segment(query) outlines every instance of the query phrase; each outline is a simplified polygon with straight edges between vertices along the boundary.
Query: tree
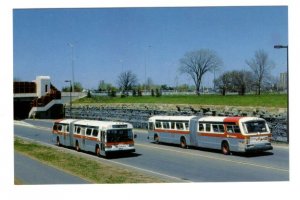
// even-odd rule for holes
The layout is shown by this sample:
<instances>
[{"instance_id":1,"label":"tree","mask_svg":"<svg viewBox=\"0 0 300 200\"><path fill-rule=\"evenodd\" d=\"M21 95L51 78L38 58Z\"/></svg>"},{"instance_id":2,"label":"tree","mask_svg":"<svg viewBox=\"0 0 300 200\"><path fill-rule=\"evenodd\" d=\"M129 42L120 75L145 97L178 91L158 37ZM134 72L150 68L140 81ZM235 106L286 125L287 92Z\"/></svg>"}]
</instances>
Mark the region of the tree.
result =
<instances>
[{"instance_id":1,"label":"tree","mask_svg":"<svg viewBox=\"0 0 300 200\"><path fill-rule=\"evenodd\" d=\"M242 70L238 71L237 72L236 70L231 72L231 79L232 88L237 91L239 95L245 95L245 94L248 88L249 90L253 84L253 73L249 71Z\"/></svg>"},{"instance_id":2,"label":"tree","mask_svg":"<svg viewBox=\"0 0 300 200\"><path fill-rule=\"evenodd\" d=\"M194 82L196 88L196 92L198 96L200 93L200 88L202 79L204 74L208 72L212 72L214 70L218 68L222 65L222 61L221 60L214 51L207 49L202 49L200 50L186 53L184 57L180 60L180 64L179 71L183 74L187 74L191 77Z\"/></svg>"},{"instance_id":3,"label":"tree","mask_svg":"<svg viewBox=\"0 0 300 200\"><path fill-rule=\"evenodd\" d=\"M246 60L246 64L250 67L254 74L256 87L257 87L257 94L259 95L261 94L261 90L264 83L268 78L270 74L271 69L272 69L275 67L274 62L270 60L267 53L263 50L259 50L255 52L254 58L250 59L251 60Z\"/></svg>"},{"instance_id":4,"label":"tree","mask_svg":"<svg viewBox=\"0 0 300 200\"><path fill-rule=\"evenodd\" d=\"M233 72L227 72L223 73L220 77L215 80L214 81L215 87L219 88L220 89L223 96L225 96L227 91L231 89L232 89L232 78L231 73Z\"/></svg>"},{"instance_id":5,"label":"tree","mask_svg":"<svg viewBox=\"0 0 300 200\"><path fill-rule=\"evenodd\" d=\"M131 90L133 86L135 86L137 83L137 78L135 74L129 70L129 71L122 72L119 76L118 79L117 83L119 87L122 91L122 93L124 93L128 94L128 90Z\"/></svg>"},{"instance_id":6,"label":"tree","mask_svg":"<svg viewBox=\"0 0 300 200\"><path fill-rule=\"evenodd\" d=\"M72 92L82 92L83 88L81 84L82 83L76 82L74 84L74 91ZM65 87L63 87L62 90L64 92L70 92L71 89L73 89L68 86Z\"/></svg>"},{"instance_id":7,"label":"tree","mask_svg":"<svg viewBox=\"0 0 300 200\"><path fill-rule=\"evenodd\" d=\"M226 95L226 92L230 91L233 92L238 92L240 96L241 95L246 95L244 94L248 91L246 90L250 90L253 84L253 73L249 71L239 70L241 71L235 70L231 71L229 71L222 74L220 77L215 80L215 84L221 91L222 95Z\"/></svg>"},{"instance_id":8,"label":"tree","mask_svg":"<svg viewBox=\"0 0 300 200\"><path fill-rule=\"evenodd\" d=\"M102 79L99 83L98 87L98 91L102 92L103 91L108 91L112 86L113 85L109 83L105 83L104 79L103 81Z\"/></svg>"}]
</instances>

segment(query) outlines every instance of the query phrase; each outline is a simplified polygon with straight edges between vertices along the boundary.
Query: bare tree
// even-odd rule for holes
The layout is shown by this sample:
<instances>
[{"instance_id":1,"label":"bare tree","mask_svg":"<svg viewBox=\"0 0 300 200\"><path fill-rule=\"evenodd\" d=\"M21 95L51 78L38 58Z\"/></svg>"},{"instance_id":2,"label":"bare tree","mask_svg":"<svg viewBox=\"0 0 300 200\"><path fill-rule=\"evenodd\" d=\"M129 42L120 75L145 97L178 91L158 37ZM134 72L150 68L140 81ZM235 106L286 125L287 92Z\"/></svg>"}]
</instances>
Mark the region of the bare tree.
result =
<instances>
[{"instance_id":1,"label":"bare tree","mask_svg":"<svg viewBox=\"0 0 300 200\"><path fill-rule=\"evenodd\" d=\"M216 86L221 90L223 96L225 96L227 91L238 92L240 96L241 95L245 95L246 91L251 89L251 88L253 84L253 73L249 71L240 70L242 71L232 70L234 71L229 71L224 73L217 79L215 81Z\"/></svg>"},{"instance_id":2,"label":"bare tree","mask_svg":"<svg viewBox=\"0 0 300 200\"><path fill-rule=\"evenodd\" d=\"M216 69L223 64L221 60L214 51L207 49L202 49L200 50L186 53L184 57L180 60L180 64L179 71L183 74L187 74L191 77L194 82L196 88L196 92L198 96L200 93L200 88L203 75L208 72L211 72Z\"/></svg>"},{"instance_id":3,"label":"bare tree","mask_svg":"<svg viewBox=\"0 0 300 200\"><path fill-rule=\"evenodd\" d=\"M129 70L129 71L122 72L119 76L118 79L117 83L119 87L122 91L124 93L128 94L128 90L131 90L133 86L135 86L137 83L137 78L135 74Z\"/></svg>"},{"instance_id":4,"label":"bare tree","mask_svg":"<svg viewBox=\"0 0 300 200\"><path fill-rule=\"evenodd\" d=\"M222 95L225 96L227 91L231 89L232 89L232 78L231 74L233 73L230 72L225 72L216 79L214 81L215 87L218 87L221 91Z\"/></svg>"},{"instance_id":5,"label":"bare tree","mask_svg":"<svg viewBox=\"0 0 300 200\"><path fill-rule=\"evenodd\" d=\"M231 76L232 80L231 83L233 88L237 91L239 95L245 95L246 91L250 89L253 84L253 73L250 71L246 71L242 70L238 71L235 70L231 72Z\"/></svg>"},{"instance_id":6,"label":"bare tree","mask_svg":"<svg viewBox=\"0 0 300 200\"><path fill-rule=\"evenodd\" d=\"M270 60L267 53L263 50L259 50L255 52L254 58L253 58L250 60L246 60L246 64L250 67L253 72L255 77L255 81L257 88L257 94L260 95L261 93L261 89L263 85L264 82L266 81L270 74L271 69L272 69L275 67L274 62Z\"/></svg>"}]
</instances>

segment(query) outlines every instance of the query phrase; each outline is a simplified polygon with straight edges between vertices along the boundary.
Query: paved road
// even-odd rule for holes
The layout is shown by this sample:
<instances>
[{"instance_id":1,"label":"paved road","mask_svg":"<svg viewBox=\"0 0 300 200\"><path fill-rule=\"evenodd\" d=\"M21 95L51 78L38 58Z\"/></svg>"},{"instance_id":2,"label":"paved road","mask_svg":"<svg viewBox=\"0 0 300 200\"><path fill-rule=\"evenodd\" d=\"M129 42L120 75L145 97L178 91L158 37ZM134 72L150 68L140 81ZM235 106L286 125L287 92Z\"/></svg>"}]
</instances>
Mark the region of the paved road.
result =
<instances>
[{"instance_id":1,"label":"paved road","mask_svg":"<svg viewBox=\"0 0 300 200\"><path fill-rule=\"evenodd\" d=\"M14 155L14 170L15 178L20 181L21 181L21 184L31 185L32 184L36 185L37 184L79 184L90 183L78 177L74 176L62 171L46 165L38 161L32 159L19 153L15 152Z\"/></svg>"},{"instance_id":2,"label":"paved road","mask_svg":"<svg viewBox=\"0 0 300 200\"><path fill-rule=\"evenodd\" d=\"M217 151L213 151L194 149L182 149L176 146L153 144L147 141L147 134L143 131L135 131L138 135L136 142L136 154L126 157L120 157L109 159L109 161L132 167L155 174L168 177L173 177L175 181L200 182L209 182L260 181L289 181L289 151L287 146L275 146L273 151L251 156L239 155L225 156ZM29 138L47 143L54 144L51 140L51 133L50 128L52 124L47 121L31 120L15 123L15 135Z\"/></svg>"}]
</instances>

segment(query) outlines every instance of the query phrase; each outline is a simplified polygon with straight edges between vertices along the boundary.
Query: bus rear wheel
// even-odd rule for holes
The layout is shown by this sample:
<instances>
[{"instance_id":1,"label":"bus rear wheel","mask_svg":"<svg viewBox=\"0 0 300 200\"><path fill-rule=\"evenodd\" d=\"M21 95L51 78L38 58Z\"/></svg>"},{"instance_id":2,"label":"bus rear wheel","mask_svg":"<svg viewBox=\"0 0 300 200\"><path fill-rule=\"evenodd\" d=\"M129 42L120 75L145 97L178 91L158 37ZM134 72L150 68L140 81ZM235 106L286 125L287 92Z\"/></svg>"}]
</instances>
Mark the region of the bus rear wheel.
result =
<instances>
[{"instance_id":1,"label":"bus rear wheel","mask_svg":"<svg viewBox=\"0 0 300 200\"><path fill-rule=\"evenodd\" d=\"M187 148L187 146L186 141L184 137L181 137L180 142L181 149L182 148Z\"/></svg>"},{"instance_id":2,"label":"bus rear wheel","mask_svg":"<svg viewBox=\"0 0 300 200\"><path fill-rule=\"evenodd\" d=\"M75 147L76 151L78 151L79 153L80 149L79 144L77 140L76 143Z\"/></svg>"},{"instance_id":3,"label":"bus rear wheel","mask_svg":"<svg viewBox=\"0 0 300 200\"><path fill-rule=\"evenodd\" d=\"M224 141L223 143L222 141L221 149L223 154L226 155L230 155L230 148L228 142Z\"/></svg>"},{"instance_id":4,"label":"bus rear wheel","mask_svg":"<svg viewBox=\"0 0 300 200\"><path fill-rule=\"evenodd\" d=\"M98 144L95 148L95 152L96 156L100 156L100 149Z\"/></svg>"},{"instance_id":5,"label":"bus rear wheel","mask_svg":"<svg viewBox=\"0 0 300 200\"><path fill-rule=\"evenodd\" d=\"M57 146L61 146L60 140L58 136L56 139L56 144Z\"/></svg>"},{"instance_id":6,"label":"bus rear wheel","mask_svg":"<svg viewBox=\"0 0 300 200\"><path fill-rule=\"evenodd\" d=\"M155 134L154 137L154 141L157 145L159 142L159 138L157 134Z\"/></svg>"}]
</instances>

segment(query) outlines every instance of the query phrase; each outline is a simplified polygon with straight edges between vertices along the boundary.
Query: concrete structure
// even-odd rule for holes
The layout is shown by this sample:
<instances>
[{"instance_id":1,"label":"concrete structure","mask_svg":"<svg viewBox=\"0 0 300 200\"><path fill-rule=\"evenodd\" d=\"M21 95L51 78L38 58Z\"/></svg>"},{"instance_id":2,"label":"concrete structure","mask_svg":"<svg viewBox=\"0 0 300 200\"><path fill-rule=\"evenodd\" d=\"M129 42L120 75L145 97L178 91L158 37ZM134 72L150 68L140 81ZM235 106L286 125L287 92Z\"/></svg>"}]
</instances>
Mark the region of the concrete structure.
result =
<instances>
[{"instance_id":1,"label":"concrete structure","mask_svg":"<svg viewBox=\"0 0 300 200\"><path fill-rule=\"evenodd\" d=\"M280 90L286 91L287 89L287 84L288 80L287 76L287 72L283 72L285 73L280 73L280 75L279 86Z\"/></svg>"},{"instance_id":2,"label":"concrete structure","mask_svg":"<svg viewBox=\"0 0 300 200\"><path fill-rule=\"evenodd\" d=\"M33 118L63 118L63 105L61 99L61 92L56 89L51 83L49 76L37 76L35 81L29 82L14 82L14 119Z\"/></svg>"}]
</instances>

